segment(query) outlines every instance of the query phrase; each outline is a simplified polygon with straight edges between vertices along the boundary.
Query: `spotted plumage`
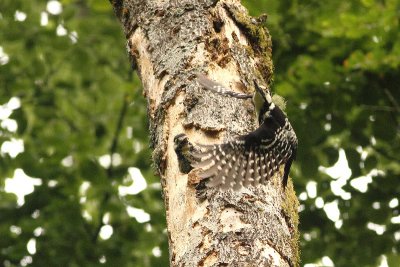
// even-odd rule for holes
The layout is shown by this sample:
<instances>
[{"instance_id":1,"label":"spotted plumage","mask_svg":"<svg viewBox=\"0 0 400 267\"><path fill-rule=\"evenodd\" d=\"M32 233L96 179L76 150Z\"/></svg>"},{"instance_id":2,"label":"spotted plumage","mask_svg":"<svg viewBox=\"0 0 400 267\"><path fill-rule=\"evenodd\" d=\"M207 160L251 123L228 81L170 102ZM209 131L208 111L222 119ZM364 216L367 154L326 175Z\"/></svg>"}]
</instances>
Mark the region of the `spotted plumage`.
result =
<instances>
[{"instance_id":1,"label":"spotted plumage","mask_svg":"<svg viewBox=\"0 0 400 267\"><path fill-rule=\"evenodd\" d=\"M280 166L284 164L283 186L286 186L291 165L296 156L297 144L297 137L288 119L281 109L273 103L270 95L263 90L255 83L255 87L260 93L265 101L259 115L259 122L260 126L254 131L226 143L211 145L198 145L200 151L192 153L197 162L191 165L194 167L204 169L200 174L200 179L208 179L207 185L210 187L219 187L223 189L227 189L232 188L237 190L244 186L263 184L278 172ZM218 93L243 99L249 98L249 95L232 92L215 82L210 80L204 76L199 75L198 80L200 85L207 89Z\"/></svg>"}]
</instances>

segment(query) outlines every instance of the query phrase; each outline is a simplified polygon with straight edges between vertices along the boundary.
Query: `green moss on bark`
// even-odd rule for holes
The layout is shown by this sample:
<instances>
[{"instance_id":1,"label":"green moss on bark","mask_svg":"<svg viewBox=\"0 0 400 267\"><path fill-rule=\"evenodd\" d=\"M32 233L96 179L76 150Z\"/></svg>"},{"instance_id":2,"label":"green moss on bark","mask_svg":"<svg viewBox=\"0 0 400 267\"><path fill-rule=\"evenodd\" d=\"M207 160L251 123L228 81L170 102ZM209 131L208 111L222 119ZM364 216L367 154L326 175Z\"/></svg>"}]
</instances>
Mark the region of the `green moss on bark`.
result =
<instances>
[{"instance_id":1,"label":"green moss on bark","mask_svg":"<svg viewBox=\"0 0 400 267\"><path fill-rule=\"evenodd\" d=\"M244 9L240 9L239 6L233 6L224 4L224 6L227 11L232 18L249 40L253 51L255 56L258 60L257 64L257 68L261 76L269 85L272 81L273 73L272 50L272 42L271 37L267 29L257 20L248 15L247 11Z\"/></svg>"},{"instance_id":2,"label":"green moss on bark","mask_svg":"<svg viewBox=\"0 0 400 267\"><path fill-rule=\"evenodd\" d=\"M299 203L294 189L293 184L290 178L286 187L284 193L282 205L282 211L284 216L286 220L289 225L291 234L291 243L292 251L295 252L291 260L295 266L300 266L300 257L299 242L299 238L300 238L298 229L299 219L298 211Z\"/></svg>"}]
</instances>

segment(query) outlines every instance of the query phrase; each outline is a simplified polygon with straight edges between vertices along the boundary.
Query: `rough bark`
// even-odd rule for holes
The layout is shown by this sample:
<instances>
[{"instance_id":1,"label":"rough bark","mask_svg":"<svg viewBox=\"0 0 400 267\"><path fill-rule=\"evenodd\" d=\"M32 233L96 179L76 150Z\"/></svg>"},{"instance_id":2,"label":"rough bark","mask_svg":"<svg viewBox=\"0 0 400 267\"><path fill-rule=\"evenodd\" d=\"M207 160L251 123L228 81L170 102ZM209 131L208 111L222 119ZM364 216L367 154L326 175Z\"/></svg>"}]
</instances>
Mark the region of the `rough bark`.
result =
<instances>
[{"instance_id":1,"label":"rough bark","mask_svg":"<svg viewBox=\"0 0 400 267\"><path fill-rule=\"evenodd\" d=\"M173 142L174 137L181 133L187 134L191 142L204 144L220 142L252 130L257 126L255 106L253 100L241 100L218 95L202 90L194 79L195 73L203 73L234 91L254 93L252 82L255 77L261 84L268 85L272 75L271 46L270 34L261 26L261 21L248 16L247 11L236 0L183 0L179 1L155 0L110 0L123 26L128 42L127 48L133 64L138 70L148 102L148 116L150 121L151 145L154 149L153 158L162 183L167 217L171 266L298 266L298 204L291 181L285 191L281 184L282 172L269 181L267 185L242 189L238 192L228 191L222 192L217 189L206 189L206 199L197 199L194 185L198 182L196 171L185 174L180 172Z\"/></svg>"}]
</instances>

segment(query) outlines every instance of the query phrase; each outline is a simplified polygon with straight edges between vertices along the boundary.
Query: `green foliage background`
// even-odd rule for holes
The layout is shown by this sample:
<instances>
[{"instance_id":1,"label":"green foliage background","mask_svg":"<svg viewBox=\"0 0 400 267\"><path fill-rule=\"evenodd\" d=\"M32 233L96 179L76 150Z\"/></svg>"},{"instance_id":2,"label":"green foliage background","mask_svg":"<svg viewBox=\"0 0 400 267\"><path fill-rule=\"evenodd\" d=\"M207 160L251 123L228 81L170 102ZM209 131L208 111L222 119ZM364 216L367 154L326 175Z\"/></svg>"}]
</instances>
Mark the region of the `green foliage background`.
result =
<instances>
[{"instance_id":1,"label":"green foliage background","mask_svg":"<svg viewBox=\"0 0 400 267\"><path fill-rule=\"evenodd\" d=\"M1 0L0 5L0 45L9 58L7 63L0 66L0 105L7 103L11 97L18 97L22 105L9 116L19 124L16 133L0 126L0 145L15 138L24 141L24 152L13 158L7 153L0 154L0 266L168 266L168 251L164 212L160 188L151 168L145 101L141 94L140 83L131 69L125 49L125 38L108 1L62 1L64 11L58 15L50 15L46 26L40 26L41 13L46 11L46 1ZM400 193L400 91L400 33L399 28L400 2L396 0L305 1L287 0L243 1L253 16L268 12L267 26L272 34L275 75L274 91L288 99L287 111L300 140L298 159L292 172L297 193L305 195L308 181L317 181L317 196L327 203L337 201L340 212L341 227L336 227L312 196L304 197L301 202L302 264L320 261L326 255L338 266L378 266L384 254L390 266L400 266L400 224L393 222L392 217L399 216L399 206L387 204ZM331 191L332 178L320 170L319 166L331 166L337 161L340 148L345 151L352 175L341 188L352 195L346 200ZM25 204L18 207L16 195L4 191L6 177L12 177L18 167L31 177L41 178L42 184L35 187L34 192L25 196ZM117 187L132 184L127 171L130 166L139 168L149 184L148 188L136 195L119 196ZM374 170L379 170L364 194L350 185L351 181ZM152 216L149 222L141 223L127 214L126 207L143 209ZM103 167L98 159L106 154L122 160L109 167ZM112 236L105 240L99 237L99 230L105 223L114 227ZM36 239L36 254L30 255L27 250L27 241ZM379 234L367 227L370 222L386 228ZM14 19L17 9L28 15L23 22ZM68 32L60 37L55 33L60 23ZM155 247L161 248L161 258L152 252ZM88 190L82 192L82 184L89 184ZM73 164L61 164L67 157Z\"/></svg>"}]
</instances>

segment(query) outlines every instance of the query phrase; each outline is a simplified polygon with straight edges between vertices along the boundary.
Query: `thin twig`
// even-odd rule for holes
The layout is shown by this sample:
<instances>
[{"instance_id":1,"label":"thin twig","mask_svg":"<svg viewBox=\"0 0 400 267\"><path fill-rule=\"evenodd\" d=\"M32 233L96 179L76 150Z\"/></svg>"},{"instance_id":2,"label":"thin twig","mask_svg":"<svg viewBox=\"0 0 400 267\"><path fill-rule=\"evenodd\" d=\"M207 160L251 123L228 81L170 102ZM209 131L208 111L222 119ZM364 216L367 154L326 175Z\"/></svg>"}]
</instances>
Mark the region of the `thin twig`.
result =
<instances>
[{"instance_id":1,"label":"thin twig","mask_svg":"<svg viewBox=\"0 0 400 267\"><path fill-rule=\"evenodd\" d=\"M106 171L107 177L110 182L113 177L114 172L113 163L113 159L118 147L119 136L122 130L123 124L124 119L127 112L128 102L128 97L126 93L123 97L123 104L121 109L112 141L109 151L110 159L110 165ZM100 203L100 210L98 218L99 224L95 231L92 240L94 244L97 240L102 226L104 226L103 219L105 212L104 206L106 205L109 200L111 196L111 192L107 191L104 195Z\"/></svg>"},{"instance_id":2,"label":"thin twig","mask_svg":"<svg viewBox=\"0 0 400 267\"><path fill-rule=\"evenodd\" d=\"M398 113L400 113L400 106L399 104L389 90L385 88L384 91L388 98L391 103Z\"/></svg>"},{"instance_id":3,"label":"thin twig","mask_svg":"<svg viewBox=\"0 0 400 267\"><path fill-rule=\"evenodd\" d=\"M393 107L383 106L365 105L361 105L360 107L367 109L373 110L376 111L381 111L394 112L397 110Z\"/></svg>"}]
</instances>

